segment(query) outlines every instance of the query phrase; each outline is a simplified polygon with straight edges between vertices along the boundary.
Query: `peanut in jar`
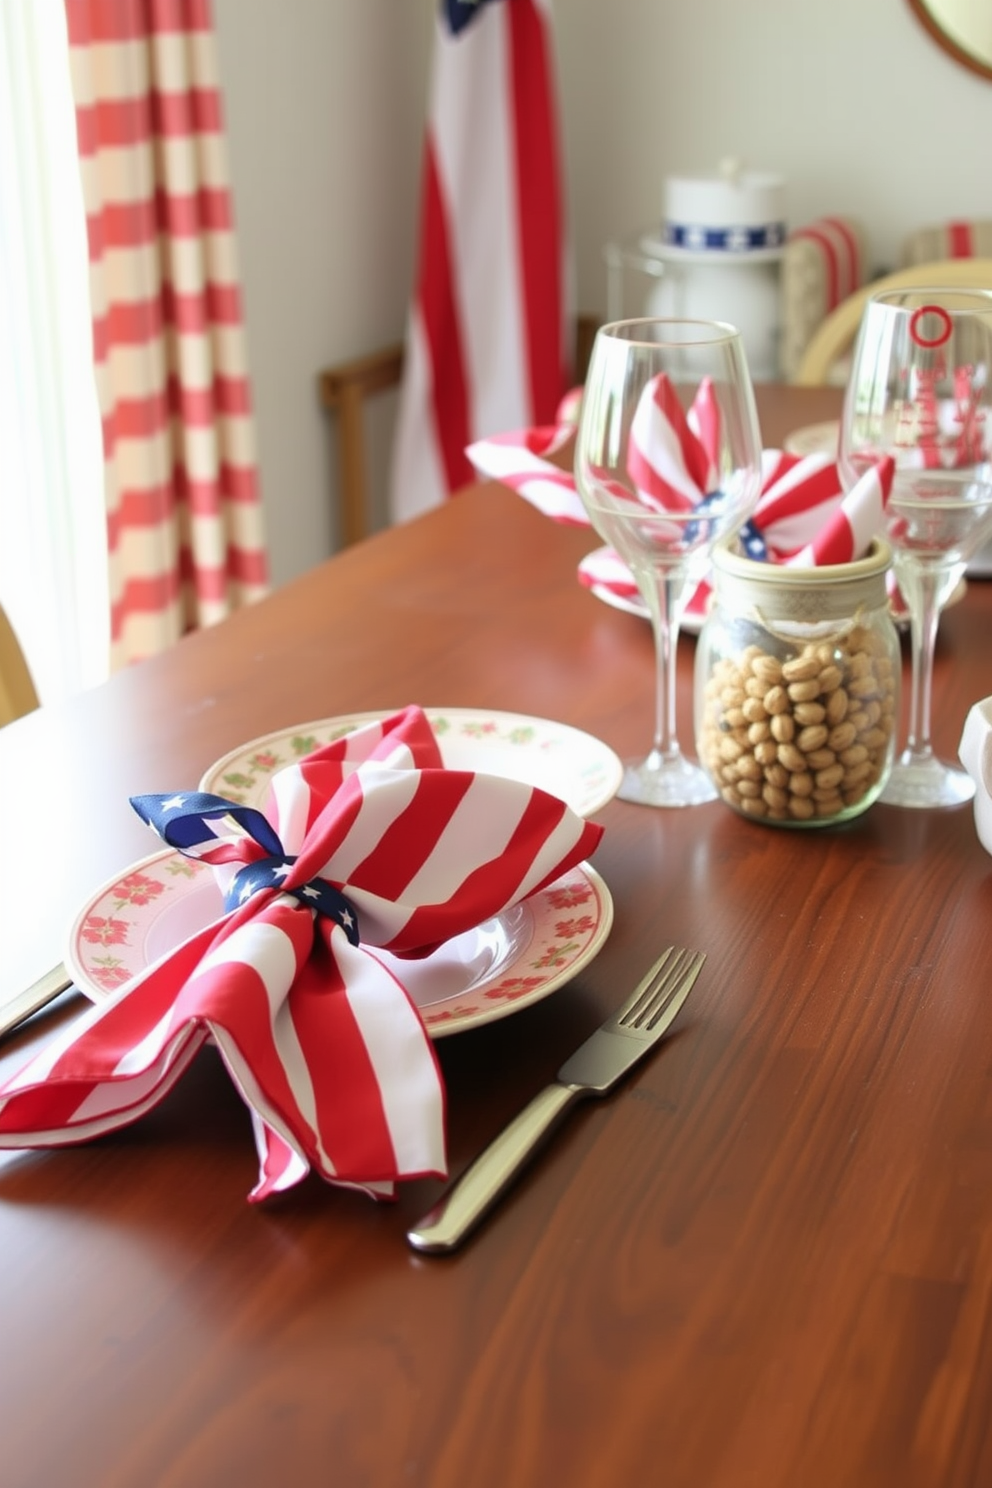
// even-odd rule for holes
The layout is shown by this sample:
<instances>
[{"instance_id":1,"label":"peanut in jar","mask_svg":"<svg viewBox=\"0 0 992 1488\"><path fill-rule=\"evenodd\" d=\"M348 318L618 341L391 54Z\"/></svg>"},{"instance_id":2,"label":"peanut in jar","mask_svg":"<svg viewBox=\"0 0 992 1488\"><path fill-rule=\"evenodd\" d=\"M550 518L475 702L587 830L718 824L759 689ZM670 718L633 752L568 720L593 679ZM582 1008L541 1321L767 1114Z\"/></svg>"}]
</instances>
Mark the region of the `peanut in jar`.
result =
<instances>
[{"instance_id":1,"label":"peanut in jar","mask_svg":"<svg viewBox=\"0 0 992 1488\"><path fill-rule=\"evenodd\" d=\"M901 678L901 648L888 606L886 575L891 562L888 546L876 538L866 559L814 569L798 569L746 559L725 545L714 553L714 601L696 646L696 752L725 803L745 817L775 825L807 827L846 821L866 810L881 793L893 762Z\"/></svg>"}]
</instances>

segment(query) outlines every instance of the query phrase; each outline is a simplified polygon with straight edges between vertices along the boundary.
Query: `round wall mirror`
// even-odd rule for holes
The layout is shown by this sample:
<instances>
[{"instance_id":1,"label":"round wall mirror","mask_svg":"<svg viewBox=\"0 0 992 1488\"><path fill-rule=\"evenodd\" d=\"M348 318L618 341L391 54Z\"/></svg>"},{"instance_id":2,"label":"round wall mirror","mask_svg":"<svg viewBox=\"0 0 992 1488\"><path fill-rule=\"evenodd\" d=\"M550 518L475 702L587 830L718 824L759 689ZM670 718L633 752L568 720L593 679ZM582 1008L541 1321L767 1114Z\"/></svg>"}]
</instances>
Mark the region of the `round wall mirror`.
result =
<instances>
[{"instance_id":1,"label":"round wall mirror","mask_svg":"<svg viewBox=\"0 0 992 1488\"><path fill-rule=\"evenodd\" d=\"M987 78L992 78L992 9L987 0L908 0L909 5L924 26L944 50L957 61L974 72Z\"/></svg>"}]
</instances>

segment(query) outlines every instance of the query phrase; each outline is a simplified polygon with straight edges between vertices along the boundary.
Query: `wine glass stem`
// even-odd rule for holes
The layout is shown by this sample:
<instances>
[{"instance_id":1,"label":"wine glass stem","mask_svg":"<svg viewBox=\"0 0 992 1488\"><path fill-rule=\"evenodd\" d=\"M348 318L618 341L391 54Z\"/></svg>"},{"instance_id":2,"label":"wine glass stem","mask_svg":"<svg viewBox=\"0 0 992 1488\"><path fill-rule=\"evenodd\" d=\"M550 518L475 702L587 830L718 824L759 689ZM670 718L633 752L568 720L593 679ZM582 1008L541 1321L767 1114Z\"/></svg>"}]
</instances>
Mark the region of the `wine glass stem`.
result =
<instances>
[{"instance_id":1,"label":"wine glass stem","mask_svg":"<svg viewBox=\"0 0 992 1488\"><path fill-rule=\"evenodd\" d=\"M940 610L937 599L938 576L926 569L916 575L914 585L916 602L911 617L912 663L909 723L906 752L916 762L923 762L934 757L931 742L931 709L933 665Z\"/></svg>"},{"instance_id":2,"label":"wine glass stem","mask_svg":"<svg viewBox=\"0 0 992 1488\"><path fill-rule=\"evenodd\" d=\"M656 681L654 751L665 760L676 760L681 754L676 732L676 669L675 662L681 613L681 599L685 577L679 572L666 569L653 574L653 590L654 602L651 607L655 643Z\"/></svg>"}]
</instances>

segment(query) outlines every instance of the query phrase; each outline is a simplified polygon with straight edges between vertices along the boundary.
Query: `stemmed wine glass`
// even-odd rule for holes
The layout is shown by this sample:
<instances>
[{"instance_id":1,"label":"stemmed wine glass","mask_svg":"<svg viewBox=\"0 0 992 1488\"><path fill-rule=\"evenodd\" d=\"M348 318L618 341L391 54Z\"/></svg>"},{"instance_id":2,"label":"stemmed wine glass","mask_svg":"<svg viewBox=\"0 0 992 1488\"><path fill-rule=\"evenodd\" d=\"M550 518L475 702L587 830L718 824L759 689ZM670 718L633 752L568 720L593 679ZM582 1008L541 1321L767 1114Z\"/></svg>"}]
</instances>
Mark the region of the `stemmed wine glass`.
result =
<instances>
[{"instance_id":1,"label":"stemmed wine glass","mask_svg":"<svg viewBox=\"0 0 992 1488\"><path fill-rule=\"evenodd\" d=\"M974 795L975 783L965 771L936 758L931 743L931 705L934 652L941 610L963 576L968 561L992 532L992 429L986 412L992 374L992 292L933 287L884 293L869 299L859 330L846 393L839 444L841 478L849 485L881 455L891 455L895 467L884 532L893 550L894 572L910 613L912 665L908 740L879 799L909 807L951 806L965 802Z\"/></svg>"},{"instance_id":2,"label":"stemmed wine glass","mask_svg":"<svg viewBox=\"0 0 992 1488\"><path fill-rule=\"evenodd\" d=\"M608 324L597 332L585 386L575 452L576 487L594 528L628 563L652 618L656 657L656 717L653 747L645 758L626 763L620 798L666 808L714 800L717 792L701 767L681 754L676 731L675 655L683 606L706 571L713 544L734 532L752 512L760 491L761 445L752 387L741 335L732 325L712 321L645 318Z\"/></svg>"}]
</instances>

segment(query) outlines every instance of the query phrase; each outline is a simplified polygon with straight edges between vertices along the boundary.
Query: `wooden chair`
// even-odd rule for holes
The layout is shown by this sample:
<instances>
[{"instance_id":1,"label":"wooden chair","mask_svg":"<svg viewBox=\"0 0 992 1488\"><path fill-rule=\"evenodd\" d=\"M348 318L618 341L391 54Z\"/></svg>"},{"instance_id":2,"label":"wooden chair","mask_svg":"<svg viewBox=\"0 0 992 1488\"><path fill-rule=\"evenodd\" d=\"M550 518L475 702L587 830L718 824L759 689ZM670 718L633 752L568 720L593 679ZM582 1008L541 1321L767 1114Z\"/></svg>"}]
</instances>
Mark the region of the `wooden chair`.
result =
<instances>
[{"instance_id":1,"label":"wooden chair","mask_svg":"<svg viewBox=\"0 0 992 1488\"><path fill-rule=\"evenodd\" d=\"M21 647L4 611L0 606L0 727L39 707L39 699Z\"/></svg>"},{"instance_id":2,"label":"wooden chair","mask_svg":"<svg viewBox=\"0 0 992 1488\"><path fill-rule=\"evenodd\" d=\"M403 346L399 343L324 370L318 376L320 398L325 409L337 414L339 422L339 489L341 546L347 546L364 538L370 531L370 504L364 414L367 398L399 383L403 366ZM601 316L579 316L576 327L576 367L579 380L584 376Z\"/></svg>"},{"instance_id":3,"label":"wooden chair","mask_svg":"<svg viewBox=\"0 0 992 1488\"><path fill-rule=\"evenodd\" d=\"M370 503L369 499L364 420L364 406L368 396L400 383L403 363L403 345L397 344L324 370L318 375L322 406L339 414L340 535L342 547L349 545L368 535Z\"/></svg>"},{"instance_id":4,"label":"wooden chair","mask_svg":"<svg viewBox=\"0 0 992 1488\"><path fill-rule=\"evenodd\" d=\"M796 384L807 386L820 385L831 382L831 370L842 356L853 344L867 300L876 293L905 288L924 287L979 288L992 290L992 258L977 257L935 261L918 264L892 272L866 284L836 307L817 328L804 350L795 379Z\"/></svg>"}]
</instances>

